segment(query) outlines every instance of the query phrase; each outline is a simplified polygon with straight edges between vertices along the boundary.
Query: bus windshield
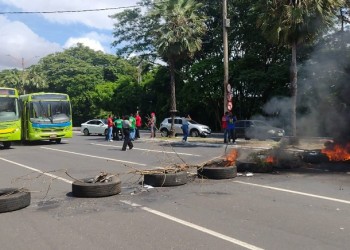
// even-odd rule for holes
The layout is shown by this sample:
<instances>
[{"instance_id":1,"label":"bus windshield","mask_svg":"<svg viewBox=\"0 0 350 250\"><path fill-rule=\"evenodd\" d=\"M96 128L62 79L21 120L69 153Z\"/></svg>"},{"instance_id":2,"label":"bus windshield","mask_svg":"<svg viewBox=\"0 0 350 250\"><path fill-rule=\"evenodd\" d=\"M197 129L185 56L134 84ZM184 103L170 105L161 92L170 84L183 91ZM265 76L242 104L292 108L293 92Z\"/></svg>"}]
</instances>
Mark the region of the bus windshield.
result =
<instances>
[{"instance_id":1,"label":"bus windshield","mask_svg":"<svg viewBox=\"0 0 350 250\"><path fill-rule=\"evenodd\" d=\"M13 121L17 121L19 118L18 98L8 97L0 97L0 122Z\"/></svg>"},{"instance_id":2,"label":"bus windshield","mask_svg":"<svg viewBox=\"0 0 350 250\"><path fill-rule=\"evenodd\" d=\"M70 121L70 105L68 101L36 101L31 103L30 108L30 121L33 123L65 123Z\"/></svg>"}]
</instances>

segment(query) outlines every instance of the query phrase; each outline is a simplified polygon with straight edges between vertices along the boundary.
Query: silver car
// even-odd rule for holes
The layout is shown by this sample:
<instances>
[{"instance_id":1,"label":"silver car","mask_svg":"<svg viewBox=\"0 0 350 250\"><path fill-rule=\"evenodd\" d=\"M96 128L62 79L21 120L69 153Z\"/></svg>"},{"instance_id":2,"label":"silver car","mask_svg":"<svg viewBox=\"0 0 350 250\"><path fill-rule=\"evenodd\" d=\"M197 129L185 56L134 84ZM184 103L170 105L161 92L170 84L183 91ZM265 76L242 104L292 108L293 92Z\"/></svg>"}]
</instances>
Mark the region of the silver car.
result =
<instances>
[{"instance_id":1,"label":"silver car","mask_svg":"<svg viewBox=\"0 0 350 250\"><path fill-rule=\"evenodd\" d=\"M81 132L86 136L90 135L91 134L105 135L108 133L108 129L107 120L103 119L93 119L81 124Z\"/></svg>"},{"instance_id":2,"label":"silver car","mask_svg":"<svg viewBox=\"0 0 350 250\"><path fill-rule=\"evenodd\" d=\"M191 121L188 121L189 127L189 135L193 137L199 137L197 136L205 137L210 134L211 134L211 130L208 126L200 124L193 120L189 120ZM160 129L162 136L166 137L169 135L171 126L171 118L165 118L160 125ZM175 117L174 122L175 135L178 134L183 134L182 128L183 121L187 118L183 117Z\"/></svg>"}]
</instances>

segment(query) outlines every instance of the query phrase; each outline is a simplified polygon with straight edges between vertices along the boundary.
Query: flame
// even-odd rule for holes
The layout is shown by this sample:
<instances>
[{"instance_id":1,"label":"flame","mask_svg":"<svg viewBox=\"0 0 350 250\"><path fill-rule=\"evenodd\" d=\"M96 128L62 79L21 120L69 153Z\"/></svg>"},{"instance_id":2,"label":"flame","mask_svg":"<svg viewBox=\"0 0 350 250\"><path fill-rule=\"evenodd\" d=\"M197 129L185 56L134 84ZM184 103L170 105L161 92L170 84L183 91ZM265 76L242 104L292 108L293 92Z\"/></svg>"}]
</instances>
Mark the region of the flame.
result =
<instances>
[{"instance_id":1,"label":"flame","mask_svg":"<svg viewBox=\"0 0 350 250\"><path fill-rule=\"evenodd\" d=\"M228 162L225 166L225 167L228 166L233 166L235 163L235 161L237 157L237 150L236 152L233 148L230 153L227 155L226 160Z\"/></svg>"},{"instance_id":2,"label":"flame","mask_svg":"<svg viewBox=\"0 0 350 250\"><path fill-rule=\"evenodd\" d=\"M269 155L266 159L266 162L269 163L274 163L275 159L274 161L274 157L270 156Z\"/></svg>"},{"instance_id":3,"label":"flame","mask_svg":"<svg viewBox=\"0 0 350 250\"><path fill-rule=\"evenodd\" d=\"M330 161L345 161L350 160L350 143L347 143L347 145L343 146L339 144L336 144L332 146L321 150L321 152L327 155Z\"/></svg>"}]
</instances>

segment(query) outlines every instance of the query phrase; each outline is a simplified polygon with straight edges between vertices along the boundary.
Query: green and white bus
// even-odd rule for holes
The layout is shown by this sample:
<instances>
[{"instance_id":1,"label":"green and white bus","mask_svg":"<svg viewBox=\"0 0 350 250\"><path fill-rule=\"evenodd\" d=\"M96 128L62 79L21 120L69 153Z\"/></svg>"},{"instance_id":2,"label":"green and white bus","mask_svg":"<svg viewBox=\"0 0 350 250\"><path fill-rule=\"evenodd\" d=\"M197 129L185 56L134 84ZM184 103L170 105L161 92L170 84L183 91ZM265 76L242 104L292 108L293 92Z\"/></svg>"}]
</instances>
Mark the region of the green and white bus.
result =
<instances>
[{"instance_id":1,"label":"green and white bus","mask_svg":"<svg viewBox=\"0 0 350 250\"><path fill-rule=\"evenodd\" d=\"M2 142L5 148L9 148L12 141L17 141L21 140L21 114L19 102L19 96L17 90L12 88L6 88L0 87L0 142Z\"/></svg>"},{"instance_id":2,"label":"green and white bus","mask_svg":"<svg viewBox=\"0 0 350 250\"><path fill-rule=\"evenodd\" d=\"M20 96L20 100L22 105L22 139L25 141L48 140L54 141L60 143L62 138L71 138L73 134L72 129L72 111L69 97L67 94L57 93L46 93L43 92L39 93L35 93L23 95Z\"/></svg>"}]
</instances>

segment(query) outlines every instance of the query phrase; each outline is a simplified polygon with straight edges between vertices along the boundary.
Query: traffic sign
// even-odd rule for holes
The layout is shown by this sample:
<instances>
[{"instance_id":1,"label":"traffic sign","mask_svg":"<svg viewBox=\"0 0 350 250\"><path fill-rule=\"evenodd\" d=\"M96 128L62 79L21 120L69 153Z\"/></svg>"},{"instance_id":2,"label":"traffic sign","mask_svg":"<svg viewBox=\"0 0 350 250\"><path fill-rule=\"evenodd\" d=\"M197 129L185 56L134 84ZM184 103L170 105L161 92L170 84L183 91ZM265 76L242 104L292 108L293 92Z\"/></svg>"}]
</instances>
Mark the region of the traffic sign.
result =
<instances>
[{"instance_id":1,"label":"traffic sign","mask_svg":"<svg viewBox=\"0 0 350 250\"><path fill-rule=\"evenodd\" d=\"M227 85L227 89L226 89L228 93L231 93L231 90L232 88L229 82Z\"/></svg>"},{"instance_id":2,"label":"traffic sign","mask_svg":"<svg viewBox=\"0 0 350 250\"><path fill-rule=\"evenodd\" d=\"M232 110L233 106L232 102L230 101L228 101L227 104L227 108L230 112Z\"/></svg>"},{"instance_id":3,"label":"traffic sign","mask_svg":"<svg viewBox=\"0 0 350 250\"><path fill-rule=\"evenodd\" d=\"M233 96L232 93L227 93L227 101L231 101Z\"/></svg>"}]
</instances>

